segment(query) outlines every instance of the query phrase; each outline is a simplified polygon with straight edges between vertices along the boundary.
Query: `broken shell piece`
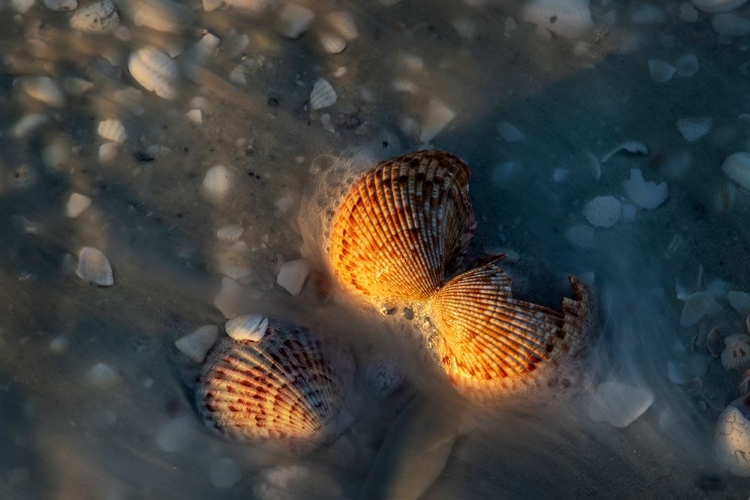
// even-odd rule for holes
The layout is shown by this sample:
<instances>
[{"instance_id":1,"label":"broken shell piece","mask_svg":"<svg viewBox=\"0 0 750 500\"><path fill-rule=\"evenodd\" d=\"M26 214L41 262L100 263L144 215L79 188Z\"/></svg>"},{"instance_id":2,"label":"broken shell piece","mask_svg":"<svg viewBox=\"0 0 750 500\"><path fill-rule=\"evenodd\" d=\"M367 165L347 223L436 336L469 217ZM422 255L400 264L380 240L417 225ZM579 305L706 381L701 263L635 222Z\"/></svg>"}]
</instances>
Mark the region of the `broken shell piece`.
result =
<instances>
[{"instance_id":1,"label":"broken shell piece","mask_svg":"<svg viewBox=\"0 0 750 500\"><path fill-rule=\"evenodd\" d=\"M170 0L130 0L127 2L119 4L123 11L132 18L136 26L144 26L158 31L170 33L179 33L184 30L186 26L192 26L194 18L192 11L189 7L178 2Z\"/></svg>"},{"instance_id":2,"label":"broken shell piece","mask_svg":"<svg viewBox=\"0 0 750 500\"><path fill-rule=\"evenodd\" d=\"M342 52L346 49L347 45L346 41L342 38L336 35L328 33L323 33L319 35L319 40L324 49L326 53L331 54L338 54Z\"/></svg>"},{"instance_id":3,"label":"broken shell piece","mask_svg":"<svg viewBox=\"0 0 750 500\"><path fill-rule=\"evenodd\" d=\"M213 325L204 325L191 333L182 337L175 342L175 345L179 351L197 363L202 363L207 353L214 344L218 338L219 330L217 326Z\"/></svg>"},{"instance_id":4,"label":"broken shell piece","mask_svg":"<svg viewBox=\"0 0 750 500\"><path fill-rule=\"evenodd\" d=\"M680 321L681 326L687 328L694 326L708 313L712 306L713 298L708 292L701 292L697 292L687 297L681 314Z\"/></svg>"},{"instance_id":5,"label":"broken shell piece","mask_svg":"<svg viewBox=\"0 0 750 500\"><path fill-rule=\"evenodd\" d=\"M645 181L640 169L631 169L631 176L629 180L622 183L624 189L626 194L630 200L641 208L650 209L656 208L664 203L668 197L668 186L666 182L657 183L650 181Z\"/></svg>"},{"instance_id":6,"label":"broken shell piece","mask_svg":"<svg viewBox=\"0 0 750 500\"><path fill-rule=\"evenodd\" d=\"M326 20L331 27L335 30L347 41L354 41L358 36L358 32L354 18L351 13L343 11L338 12L333 12L326 17Z\"/></svg>"},{"instance_id":7,"label":"broken shell piece","mask_svg":"<svg viewBox=\"0 0 750 500\"><path fill-rule=\"evenodd\" d=\"M119 120L111 119L102 120L98 125L97 132L102 138L121 144L126 140L127 136L124 126Z\"/></svg>"},{"instance_id":8,"label":"broken shell piece","mask_svg":"<svg viewBox=\"0 0 750 500\"><path fill-rule=\"evenodd\" d=\"M331 84L326 79L319 79L314 85L310 97L311 110L316 110L325 108L331 106L337 102L337 95Z\"/></svg>"},{"instance_id":9,"label":"broken shell piece","mask_svg":"<svg viewBox=\"0 0 750 500\"><path fill-rule=\"evenodd\" d=\"M233 243L238 241L244 232L244 227L237 225L230 225L221 227L217 231L217 238L222 241L231 242Z\"/></svg>"},{"instance_id":10,"label":"broken shell piece","mask_svg":"<svg viewBox=\"0 0 750 500\"><path fill-rule=\"evenodd\" d=\"M747 397L742 397L732 402L719 416L716 426L714 438L714 452L721 465L735 475L745 477L750 476L750 422L748 418L749 411Z\"/></svg>"},{"instance_id":11,"label":"broken shell piece","mask_svg":"<svg viewBox=\"0 0 750 500\"><path fill-rule=\"evenodd\" d=\"M744 292L738 291L728 291L727 294L727 299L730 304L734 310L743 315L750 314L750 295Z\"/></svg>"},{"instance_id":12,"label":"broken shell piece","mask_svg":"<svg viewBox=\"0 0 750 500\"><path fill-rule=\"evenodd\" d=\"M750 363L750 335L742 334L728 336L724 340L725 348L721 356L722 365L728 370L736 369L741 370L747 368Z\"/></svg>"},{"instance_id":13,"label":"broken shell piece","mask_svg":"<svg viewBox=\"0 0 750 500\"><path fill-rule=\"evenodd\" d=\"M79 254L79 260L76 274L85 281L93 282L101 286L112 286L114 282L112 269L106 256L100 250L90 247L84 247Z\"/></svg>"},{"instance_id":14,"label":"broken shell piece","mask_svg":"<svg viewBox=\"0 0 750 500\"><path fill-rule=\"evenodd\" d=\"M66 216L72 218L76 218L79 216L91 205L92 201L90 197L77 193L73 193L70 197L66 206Z\"/></svg>"},{"instance_id":15,"label":"broken shell piece","mask_svg":"<svg viewBox=\"0 0 750 500\"><path fill-rule=\"evenodd\" d=\"M421 125L421 130L419 139L423 143L428 143L444 129L456 116L456 112L448 107L441 101L437 99L430 99L426 113Z\"/></svg>"},{"instance_id":16,"label":"broken shell piece","mask_svg":"<svg viewBox=\"0 0 750 500\"><path fill-rule=\"evenodd\" d=\"M707 135L710 131L713 122L711 117L700 117L698 118L684 118L676 120L676 127L680 133L687 142L692 142Z\"/></svg>"},{"instance_id":17,"label":"broken shell piece","mask_svg":"<svg viewBox=\"0 0 750 500\"><path fill-rule=\"evenodd\" d=\"M589 201L584 207L583 213L587 221L594 227L609 228L615 225L621 217L622 207L621 202L612 196L599 196Z\"/></svg>"},{"instance_id":18,"label":"broken shell piece","mask_svg":"<svg viewBox=\"0 0 750 500\"><path fill-rule=\"evenodd\" d=\"M640 154L644 155L648 154L649 150L642 142L636 141L625 141L614 148L606 154L604 156L601 160L601 163L605 163L614 155L620 151L625 151L632 154Z\"/></svg>"},{"instance_id":19,"label":"broken shell piece","mask_svg":"<svg viewBox=\"0 0 750 500\"><path fill-rule=\"evenodd\" d=\"M22 86L25 92L31 97L50 106L59 108L64 106L65 102L64 94L56 82L47 76L42 76L23 79Z\"/></svg>"},{"instance_id":20,"label":"broken shell piece","mask_svg":"<svg viewBox=\"0 0 750 500\"><path fill-rule=\"evenodd\" d=\"M225 324L225 329L228 336L235 340L240 341L240 340L258 342L263 338L266 333L269 322L268 317L258 314L247 314L228 320Z\"/></svg>"},{"instance_id":21,"label":"broken shell piece","mask_svg":"<svg viewBox=\"0 0 750 500\"><path fill-rule=\"evenodd\" d=\"M615 381L610 381L599 384L589 403L588 413L595 422L605 421L616 428L625 428L641 416L652 404L654 400L653 392L649 388L630 385Z\"/></svg>"},{"instance_id":22,"label":"broken shell piece","mask_svg":"<svg viewBox=\"0 0 750 500\"><path fill-rule=\"evenodd\" d=\"M736 9L745 4L747 0L692 0L692 4L698 9L705 12L715 13L722 12L728 12Z\"/></svg>"},{"instance_id":23,"label":"broken shell piece","mask_svg":"<svg viewBox=\"0 0 750 500\"><path fill-rule=\"evenodd\" d=\"M731 155L725 159L722 165L722 171L727 177L738 184L745 189L750 190L750 153L744 152L738 152Z\"/></svg>"},{"instance_id":24,"label":"broken shell piece","mask_svg":"<svg viewBox=\"0 0 750 500\"><path fill-rule=\"evenodd\" d=\"M158 96L170 100L175 99L177 95L176 82L179 75L179 71L177 65L174 60L165 53L153 47L146 47L131 54L128 64L128 69L132 77L144 88L149 91L153 92Z\"/></svg>"},{"instance_id":25,"label":"broken shell piece","mask_svg":"<svg viewBox=\"0 0 750 500\"><path fill-rule=\"evenodd\" d=\"M69 22L71 28L87 33L104 33L115 30L119 25L119 16L111 0L95 0L82 6L71 15Z\"/></svg>"},{"instance_id":26,"label":"broken shell piece","mask_svg":"<svg viewBox=\"0 0 750 500\"><path fill-rule=\"evenodd\" d=\"M277 283L292 295L295 296L299 295L310 272L310 265L304 258L292 261L286 262L282 265L277 278Z\"/></svg>"},{"instance_id":27,"label":"broken shell piece","mask_svg":"<svg viewBox=\"0 0 750 500\"><path fill-rule=\"evenodd\" d=\"M11 130L11 136L18 138L23 137L30 133L49 120L49 115L38 113L32 113L22 116L14 125Z\"/></svg>"},{"instance_id":28,"label":"broken shell piece","mask_svg":"<svg viewBox=\"0 0 750 500\"><path fill-rule=\"evenodd\" d=\"M293 3L286 3L280 15L279 21L281 34L289 38L294 39L299 38L302 34L306 32L315 16L314 11Z\"/></svg>"}]
</instances>

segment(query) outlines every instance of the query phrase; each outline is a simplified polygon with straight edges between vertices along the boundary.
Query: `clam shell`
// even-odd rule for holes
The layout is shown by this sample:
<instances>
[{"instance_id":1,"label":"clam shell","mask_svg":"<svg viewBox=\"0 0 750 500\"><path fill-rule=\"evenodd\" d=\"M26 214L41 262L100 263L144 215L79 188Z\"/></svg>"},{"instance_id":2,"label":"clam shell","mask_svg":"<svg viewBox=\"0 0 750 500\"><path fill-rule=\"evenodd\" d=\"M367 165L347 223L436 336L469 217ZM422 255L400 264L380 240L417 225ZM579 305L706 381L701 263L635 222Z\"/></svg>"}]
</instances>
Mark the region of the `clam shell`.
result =
<instances>
[{"instance_id":1,"label":"clam shell","mask_svg":"<svg viewBox=\"0 0 750 500\"><path fill-rule=\"evenodd\" d=\"M324 49L326 53L331 54L338 54L342 52L346 49L347 44L345 40L339 36L328 33L323 33L319 35L319 40Z\"/></svg>"},{"instance_id":2,"label":"clam shell","mask_svg":"<svg viewBox=\"0 0 750 500\"><path fill-rule=\"evenodd\" d=\"M130 57L128 64L128 69L132 77L143 87L148 90L165 99L171 100L176 98L177 92L175 85L179 72L177 65L168 55L155 48L147 47L134 52Z\"/></svg>"},{"instance_id":3,"label":"clam shell","mask_svg":"<svg viewBox=\"0 0 750 500\"><path fill-rule=\"evenodd\" d=\"M334 275L350 290L363 296L376 306L385 301L402 300L425 300L445 281L446 269L464 255L477 225L468 198L468 178L471 170L458 158L448 153L434 150L408 154L380 162L357 180L339 207L332 223L329 240L329 262Z\"/></svg>"},{"instance_id":4,"label":"clam shell","mask_svg":"<svg viewBox=\"0 0 750 500\"><path fill-rule=\"evenodd\" d=\"M743 334L728 335L724 340L725 348L721 356L721 360L723 367L727 370L735 369L740 370L745 369L750 367L750 336Z\"/></svg>"},{"instance_id":5,"label":"clam shell","mask_svg":"<svg viewBox=\"0 0 750 500\"><path fill-rule=\"evenodd\" d=\"M331 106L337 102L337 94L329 82L324 79L320 79L314 84L310 98L310 103L312 110L316 110L325 108Z\"/></svg>"},{"instance_id":6,"label":"clam shell","mask_svg":"<svg viewBox=\"0 0 750 500\"><path fill-rule=\"evenodd\" d=\"M102 138L121 144L126 140L127 136L124 126L119 120L111 119L104 119L98 125L97 132Z\"/></svg>"},{"instance_id":7,"label":"clam shell","mask_svg":"<svg viewBox=\"0 0 750 500\"><path fill-rule=\"evenodd\" d=\"M346 41L352 41L358 37L358 32L354 18L351 13L344 11L337 12L334 12L325 17L329 25L341 35Z\"/></svg>"},{"instance_id":8,"label":"clam shell","mask_svg":"<svg viewBox=\"0 0 750 500\"><path fill-rule=\"evenodd\" d=\"M269 319L265 335L258 341L225 339L213 348L202 368L196 388L196 401L199 412L206 425L225 437L240 441L271 441L294 453L304 452L336 437L347 424L347 399L350 393L354 369L353 359L349 354L330 342L325 343L314 336L307 330Z\"/></svg>"},{"instance_id":9,"label":"clam shell","mask_svg":"<svg viewBox=\"0 0 750 500\"><path fill-rule=\"evenodd\" d=\"M430 304L434 323L443 338L443 345L440 353L442 366L449 379L459 392L470 399L488 399L510 393L516 393L551 382L562 359L574 357L590 330L595 307L588 288L573 277L568 278L576 299L563 298L562 313L542 306L514 299L511 292L512 278L496 265L496 260L455 277L436 293Z\"/></svg>"}]
</instances>

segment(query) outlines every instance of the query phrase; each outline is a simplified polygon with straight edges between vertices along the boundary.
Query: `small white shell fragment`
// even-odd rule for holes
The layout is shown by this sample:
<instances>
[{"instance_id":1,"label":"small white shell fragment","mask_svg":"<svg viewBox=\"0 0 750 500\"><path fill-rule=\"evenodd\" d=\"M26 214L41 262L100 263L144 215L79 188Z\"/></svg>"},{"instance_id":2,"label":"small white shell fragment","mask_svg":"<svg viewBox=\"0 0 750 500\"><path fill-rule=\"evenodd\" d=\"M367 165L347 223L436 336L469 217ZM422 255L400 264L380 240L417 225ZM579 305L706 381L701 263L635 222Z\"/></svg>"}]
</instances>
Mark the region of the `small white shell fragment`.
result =
<instances>
[{"instance_id":1,"label":"small white shell fragment","mask_svg":"<svg viewBox=\"0 0 750 500\"><path fill-rule=\"evenodd\" d=\"M562 36L569 38L576 38L586 33L593 25L589 4L589 0L531 0L525 4L522 13L522 17L525 22L531 23Z\"/></svg>"},{"instance_id":2,"label":"small white shell fragment","mask_svg":"<svg viewBox=\"0 0 750 500\"><path fill-rule=\"evenodd\" d=\"M175 345L179 351L197 363L202 363L207 353L214 344L218 338L219 332L219 328L214 325L205 325L175 341Z\"/></svg>"},{"instance_id":3,"label":"small white shell fragment","mask_svg":"<svg viewBox=\"0 0 750 500\"><path fill-rule=\"evenodd\" d=\"M283 263L277 277L277 284L289 292L293 296L299 295L310 272L310 265L304 258Z\"/></svg>"},{"instance_id":4,"label":"small white shell fragment","mask_svg":"<svg viewBox=\"0 0 750 500\"><path fill-rule=\"evenodd\" d=\"M744 152L738 152L731 155L725 159L722 165L722 171L727 177L738 184L745 189L750 190L750 153Z\"/></svg>"},{"instance_id":5,"label":"small white shell fragment","mask_svg":"<svg viewBox=\"0 0 750 500\"><path fill-rule=\"evenodd\" d=\"M83 195L79 193L72 193L70 197L66 206L66 216L72 218L76 218L79 216L91 205L92 201L88 196Z\"/></svg>"},{"instance_id":6,"label":"small white shell fragment","mask_svg":"<svg viewBox=\"0 0 750 500\"><path fill-rule=\"evenodd\" d=\"M708 313L712 306L713 298L709 293L701 291L694 293L687 297L680 317L680 325L683 327L688 328L695 325Z\"/></svg>"},{"instance_id":7,"label":"small white shell fragment","mask_svg":"<svg viewBox=\"0 0 750 500\"><path fill-rule=\"evenodd\" d=\"M224 457L212 464L210 470L210 476L211 482L217 489L226 489L230 488L238 482L241 478L241 472L238 466L229 458Z\"/></svg>"},{"instance_id":8,"label":"small white shell fragment","mask_svg":"<svg viewBox=\"0 0 750 500\"><path fill-rule=\"evenodd\" d=\"M338 54L342 52L346 49L347 45L346 41L342 38L336 35L328 33L323 33L318 36L320 42L326 53L331 54Z\"/></svg>"},{"instance_id":9,"label":"small white shell fragment","mask_svg":"<svg viewBox=\"0 0 750 500\"><path fill-rule=\"evenodd\" d=\"M684 2L679 6L680 12L679 17L682 22L689 23L695 23L698 19L698 12L692 4L688 2Z\"/></svg>"},{"instance_id":10,"label":"small white shell fragment","mask_svg":"<svg viewBox=\"0 0 750 500\"><path fill-rule=\"evenodd\" d=\"M44 0L44 4L47 9L54 11L69 11L75 9L78 5L77 0Z\"/></svg>"},{"instance_id":11,"label":"small white shell fragment","mask_svg":"<svg viewBox=\"0 0 750 500\"><path fill-rule=\"evenodd\" d=\"M524 139L524 136L515 126L508 122L502 122L498 123L497 128L501 136L506 142L511 143L520 141Z\"/></svg>"},{"instance_id":12,"label":"small white shell fragment","mask_svg":"<svg viewBox=\"0 0 750 500\"><path fill-rule=\"evenodd\" d=\"M238 241L242 235L244 231L244 227L237 225L229 225L221 227L217 231L217 238L222 241L231 242L233 243Z\"/></svg>"},{"instance_id":13,"label":"small white shell fragment","mask_svg":"<svg viewBox=\"0 0 750 500\"><path fill-rule=\"evenodd\" d=\"M128 69L134 80L147 90L153 92L158 96L168 100L174 100L177 96L176 82L179 76L179 70L174 60L161 50L151 47L145 47L131 54L128 64Z\"/></svg>"},{"instance_id":14,"label":"small white shell fragment","mask_svg":"<svg viewBox=\"0 0 750 500\"><path fill-rule=\"evenodd\" d=\"M626 151L632 154L641 154L646 155L649 151L645 144L639 141L625 141L617 146L611 150L601 159L601 163L605 163L614 155L620 151Z\"/></svg>"},{"instance_id":15,"label":"small white shell fragment","mask_svg":"<svg viewBox=\"0 0 750 500\"><path fill-rule=\"evenodd\" d=\"M750 367L750 337L746 334L737 334L728 336L724 340L725 348L721 355L722 366L727 370L731 370L736 369L742 371Z\"/></svg>"},{"instance_id":16,"label":"small white shell fragment","mask_svg":"<svg viewBox=\"0 0 750 500\"><path fill-rule=\"evenodd\" d=\"M218 201L223 199L229 191L231 187L232 177L231 173L224 165L217 165L208 170L204 178L203 187L208 196Z\"/></svg>"},{"instance_id":17,"label":"small white shell fragment","mask_svg":"<svg viewBox=\"0 0 750 500\"><path fill-rule=\"evenodd\" d=\"M247 83L243 68L240 64L230 71L229 76L229 81L234 84L240 86L245 86Z\"/></svg>"},{"instance_id":18,"label":"small white shell fragment","mask_svg":"<svg viewBox=\"0 0 750 500\"><path fill-rule=\"evenodd\" d=\"M108 287L114 285L113 272L107 257L98 249L91 247L84 247L79 254L79 260L76 274L81 278L86 281L92 282L100 286Z\"/></svg>"},{"instance_id":19,"label":"small white shell fragment","mask_svg":"<svg viewBox=\"0 0 750 500\"><path fill-rule=\"evenodd\" d=\"M699 70L700 66L698 60L696 56L692 54L687 54L682 56L681 56L675 60L675 64L676 72L677 76L686 78L692 76Z\"/></svg>"},{"instance_id":20,"label":"small white shell fragment","mask_svg":"<svg viewBox=\"0 0 750 500\"><path fill-rule=\"evenodd\" d=\"M674 384L683 385L696 378L702 377L706 374L708 367L707 356L694 354L685 356L678 360L671 360L667 362L668 377Z\"/></svg>"},{"instance_id":21,"label":"small white shell fragment","mask_svg":"<svg viewBox=\"0 0 750 500\"><path fill-rule=\"evenodd\" d=\"M296 39L306 32L315 16L315 13L311 10L293 3L286 3L286 4L280 15L279 20L281 34L292 39Z\"/></svg>"},{"instance_id":22,"label":"small white shell fragment","mask_svg":"<svg viewBox=\"0 0 750 500\"><path fill-rule=\"evenodd\" d=\"M579 225L569 228L566 232L566 237L571 244L580 248L587 249L591 248L594 242L595 232L593 227L586 225Z\"/></svg>"},{"instance_id":23,"label":"small white shell fragment","mask_svg":"<svg viewBox=\"0 0 750 500\"><path fill-rule=\"evenodd\" d=\"M87 33L105 33L117 29L119 25L119 16L111 0L95 0L82 6L75 12L71 16L69 22L71 28Z\"/></svg>"},{"instance_id":24,"label":"small white shell fragment","mask_svg":"<svg viewBox=\"0 0 750 500\"><path fill-rule=\"evenodd\" d=\"M716 33L723 36L736 37L742 37L750 34L750 19L745 18L735 14L728 14L724 13L713 16L711 24Z\"/></svg>"},{"instance_id":25,"label":"small white shell fragment","mask_svg":"<svg viewBox=\"0 0 750 500\"><path fill-rule=\"evenodd\" d=\"M698 9L705 12L715 13L720 12L728 12L736 9L745 4L747 0L692 0L693 5Z\"/></svg>"},{"instance_id":26,"label":"small white shell fragment","mask_svg":"<svg viewBox=\"0 0 750 500\"><path fill-rule=\"evenodd\" d=\"M614 381L608 381L598 385L595 393L589 401L588 411L591 418L597 422L605 421L616 428L625 428L647 411L654 401L653 392L648 388L635 386Z\"/></svg>"},{"instance_id":27,"label":"small white shell fragment","mask_svg":"<svg viewBox=\"0 0 750 500\"><path fill-rule=\"evenodd\" d=\"M63 86L65 90L68 94L76 96L80 96L84 94L90 90L94 87L94 83L85 79L77 77L70 76L63 79Z\"/></svg>"},{"instance_id":28,"label":"small white shell fragment","mask_svg":"<svg viewBox=\"0 0 750 500\"><path fill-rule=\"evenodd\" d=\"M734 475L745 477L750 476L750 421L746 418L747 407L741 398L729 406L719 415L715 430L714 441L714 452L719 463ZM736 406L744 408L744 412Z\"/></svg>"},{"instance_id":29,"label":"small white shell fragment","mask_svg":"<svg viewBox=\"0 0 750 500\"><path fill-rule=\"evenodd\" d=\"M108 163L113 161L117 158L119 150L119 144L114 142L110 142L103 144L99 147L98 154L99 160L104 163Z\"/></svg>"},{"instance_id":30,"label":"small white shell fragment","mask_svg":"<svg viewBox=\"0 0 750 500\"><path fill-rule=\"evenodd\" d=\"M659 60L652 59L648 61L650 75L652 80L657 83L664 83L670 81L676 73L676 68L667 62Z\"/></svg>"},{"instance_id":31,"label":"small white shell fragment","mask_svg":"<svg viewBox=\"0 0 750 500\"><path fill-rule=\"evenodd\" d=\"M228 336L236 340L245 340L259 342L265 336L269 321L267 316L259 314L247 314L228 320L225 324L225 330Z\"/></svg>"},{"instance_id":32,"label":"small white shell fragment","mask_svg":"<svg viewBox=\"0 0 750 500\"><path fill-rule=\"evenodd\" d=\"M653 209L663 204L668 199L668 186L666 182L656 183L652 181L645 181L640 169L631 169L631 175L629 180L622 183L625 192L629 199L639 207L647 209Z\"/></svg>"},{"instance_id":33,"label":"small white shell fragment","mask_svg":"<svg viewBox=\"0 0 750 500\"><path fill-rule=\"evenodd\" d=\"M437 99L430 99L426 114L421 124L421 130L419 139L423 143L428 143L437 135L454 119L456 115L455 111L449 108L441 101Z\"/></svg>"},{"instance_id":34,"label":"small white shell fragment","mask_svg":"<svg viewBox=\"0 0 750 500\"><path fill-rule=\"evenodd\" d=\"M192 109L186 113L186 117L191 123L198 124L198 125L202 123L202 113L200 109Z\"/></svg>"},{"instance_id":35,"label":"small white shell fragment","mask_svg":"<svg viewBox=\"0 0 750 500\"><path fill-rule=\"evenodd\" d=\"M609 228L615 225L621 217L622 207L621 202L612 196L608 195L606 196L599 196L586 203L583 210L583 214L588 222L594 227Z\"/></svg>"},{"instance_id":36,"label":"small white shell fragment","mask_svg":"<svg viewBox=\"0 0 750 500\"><path fill-rule=\"evenodd\" d=\"M739 313L743 315L747 315L750 314L750 295L744 292L738 291L729 291L727 294L727 299L732 308Z\"/></svg>"},{"instance_id":37,"label":"small white shell fragment","mask_svg":"<svg viewBox=\"0 0 750 500\"><path fill-rule=\"evenodd\" d=\"M251 275L252 271L248 257L249 251L247 244L243 241L238 241L228 248L220 249L218 253L219 269L222 274L240 282Z\"/></svg>"},{"instance_id":38,"label":"small white shell fragment","mask_svg":"<svg viewBox=\"0 0 750 500\"><path fill-rule=\"evenodd\" d=\"M343 11L335 12L328 15L326 19L330 26L335 30L347 41L354 41L358 36L358 32L353 15L349 12Z\"/></svg>"},{"instance_id":39,"label":"small white shell fragment","mask_svg":"<svg viewBox=\"0 0 750 500\"><path fill-rule=\"evenodd\" d=\"M710 132L713 122L712 117L696 117L694 118L681 118L676 121L676 127L680 133L687 142L692 142L705 136Z\"/></svg>"},{"instance_id":40,"label":"small white shell fragment","mask_svg":"<svg viewBox=\"0 0 750 500\"><path fill-rule=\"evenodd\" d=\"M229 319L234 317L241 313L242 307L243 289L241 285L234 280L226 276L222 278L222 284L221 289L214 299L213 303L218 310L223 314L225 318Z\"/></svg>"},{"instance_id":41,"label":"small white shell fragment","mask_svg":"<svg viewBox=\"0 0 750 500\"><path fill-rule=\"evenodd\" d=\"M25 92L31 97L50 106L59 108L64 106L65 102L64 94L56 82L47 76L41 76L39 77L34 77L23 80L22 85Z\"/></svg>"},{"instance_id":42,"label":"small white shell fragment","mask_svg":"<svg viewBox=\"0 0 750 500\"><path fill-rule=\"evenodd\" d=\"M97 129L98 134L103 138L110 141L121 144L126 140L127 136L124 126L119 120L113 119L107 119L100 122Z\"/></svg>"},{"instance_id":43,"label":"small white shell fragment","mask_svg":"<svg viewBox=\"0 0 750 500\"><path fill-rule=\"evenodd\" d=\"M55 354L59 354L65 352L69 346L70 342L65 335L60 335L56 336L50 343L49 346L49 350Z\"/></svg>"},{"instance_id":44,"label":"small white shell fragment","mask_svg":"<svg viewBox=\"0 0 750 500\"><path fill-rule=\"evenodd\" d=\"M189 442L190 436L195 430L195 419L190 415L181 415L169 421L158 430L155 436L156 445L162 451L169 453L173 453L179 451L185 444Z\"/></svg>"},{"instance_id":45,"label":"small white shell fragment","mask_svg":"<svg viewBox=\"0 0 750 500\"><path fill-rule=\"evenodd\" d=\"M86 374L86 378L89 383L96 386L103 387L110 385L118 379L118 374L112 367L105 363L100 362L91 367Z\"/></svg>"},{"instance_id":46,"label":"small white shell fragment","mask_svg":"<svg viewBox=\"0 0 750 500\"><path fill-rule=\"evenodd\" d=\"M24 116L15 123L11 130L12 136L18 138L25 136L40 126L48 121L49 117L45 114L32 113Z\"/></svg>"},{"instance_id":47,"label":"small white shell fragment","mask_svg":"<svg viewBox=\"0 0 750 500\"><path fill-rule=\"evenodd\" d=\"M631 22L634 24L656 24L664 22L667 16L664 13L657 5L649 3L640 6L635 9L631 15Z\"/></svg>"},{"instance_id":48,"label":"small white shell fragment","mask_svg":"<svg viewBox=\"0 0 750 500\"><path fill-rule=\"evenodd\" d=\"M322 109L334 105L337 101L337 95L331 84L326 79L318 79L314 85L310 97L310 105L312 110Z\"/></svg>"}]
</instances>

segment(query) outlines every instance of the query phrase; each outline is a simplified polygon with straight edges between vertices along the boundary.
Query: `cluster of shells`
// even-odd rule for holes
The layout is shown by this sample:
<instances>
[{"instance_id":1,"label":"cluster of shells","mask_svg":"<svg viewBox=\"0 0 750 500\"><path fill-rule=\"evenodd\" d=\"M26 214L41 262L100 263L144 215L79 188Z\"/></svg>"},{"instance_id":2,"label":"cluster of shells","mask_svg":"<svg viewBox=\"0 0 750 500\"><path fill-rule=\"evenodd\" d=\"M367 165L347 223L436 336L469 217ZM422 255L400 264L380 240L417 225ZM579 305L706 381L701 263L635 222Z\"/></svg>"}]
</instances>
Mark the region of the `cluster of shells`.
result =
<instances>
[{"instance_id":1,"label":"cluster of shells","mask_svg":"<svg viewBox=\"0 0 750 500\"><path fill-rule=\"evenodd\" d=\"M469 168L459 158L441 151L423 151L382 161L355 179L336 211L327 234L327 265L340 292L355 302L362 300L378 308L385 302L408 304L428 314L441 339L435 359L454 389L469 400L488 402L550 383L562 361L576 355L589 330L594 306L588 288L573 277L569 277L575 298L564 298L561 312L512 298L510 277L498 266L502 255L450 278L450 272L459 266L477 226L468 197ZM227 323L228 338L213 347L204 364L196 390L196 403L207 426L235 440L270 440L298 453L334 438L351 422L353 362L346 350L320 335L258 315L247 315ZM389 367L376 362L366 370L378 393L385 393L398 377Z\"/></svg>"}]
</instances>

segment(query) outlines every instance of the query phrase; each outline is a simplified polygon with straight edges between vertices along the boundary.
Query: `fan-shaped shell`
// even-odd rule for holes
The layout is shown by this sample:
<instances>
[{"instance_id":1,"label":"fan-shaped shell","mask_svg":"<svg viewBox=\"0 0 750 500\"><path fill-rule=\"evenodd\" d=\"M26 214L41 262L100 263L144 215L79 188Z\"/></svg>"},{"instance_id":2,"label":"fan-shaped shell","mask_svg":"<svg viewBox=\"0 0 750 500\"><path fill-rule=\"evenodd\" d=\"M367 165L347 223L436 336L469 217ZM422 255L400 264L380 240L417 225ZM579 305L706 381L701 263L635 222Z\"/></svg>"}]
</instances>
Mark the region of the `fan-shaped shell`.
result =
<instances>
[{"instance_id":1,"label":"fan-shaped shell","mask_svg":"<svg viewBox=\"0 0 750 500\"><path fill-rule=\"evenodd\" d=\"M442 151L422 151L382 161L365 173L356 181L338 209L331 226L329 246L329 260L333 273L347 288L360 294L376 305L393 300L425 300L441 286L445 279L446 269L464 255L477 225L468 198L469 167L457 157Z\"/></svg>"},{"instance_id":2,"label":"fan-shaped shell","mask_svg":"<svg viewBox=\"0 0 750 500\"><path fill-rule=\"evenodd\" d=\"M511 292L512 279L494 261L455 277L436 293L431 303L432 318L443 339L440 355L442 366L449 379L459 392L472 399L487 399L509 393L515 393L550 382L561 359L575 355L589 330L594 307L588 288L573 277L569 278L576 299L563 298L563 313L542 306L514 299Z\"/></svg>"},{"instance_id":3,"label":"fan-shaped shell","mask_svg":"<svg viewBox=\"0 0 750 500\"><path fill-rule=\"evenodd\" d=\"M241 441L272 440L286 445L293 452L306 451L335 437L345 428L347 412L346 401L351 389L354 367L352 358L348 353L330 342L324 343L306 330L270 319L265 334L259 341L225 339L213 348L203 366L196 389L196 401L199 412L206 425L227 437Z\"/></svg>"}]
</instances>

